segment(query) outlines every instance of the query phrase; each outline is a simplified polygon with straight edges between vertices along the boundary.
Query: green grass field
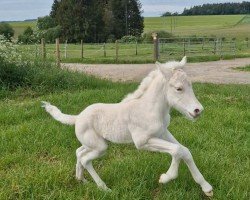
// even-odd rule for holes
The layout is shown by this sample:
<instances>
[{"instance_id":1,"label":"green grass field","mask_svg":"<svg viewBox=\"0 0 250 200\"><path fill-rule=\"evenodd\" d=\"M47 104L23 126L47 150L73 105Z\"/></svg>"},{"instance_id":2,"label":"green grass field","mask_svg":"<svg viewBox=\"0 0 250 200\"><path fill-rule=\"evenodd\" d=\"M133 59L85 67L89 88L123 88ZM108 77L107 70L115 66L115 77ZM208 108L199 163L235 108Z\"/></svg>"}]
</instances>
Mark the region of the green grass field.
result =
<instances>
[{"instance_id":1,"label":"green grass field","mask_svg":"<svg viewBox=\"0 0 250 200\"><path fill-rule=\"evenodd\" d=\"M244 39L249 36L250 28L250 17L243 15L214 15L210 16L179 16L175 17L176 19L175 28L172 29L173 34L177 36L190 36L194 35L199 36L211 36L232 38L235 37L240 39ZM171 17L146 17L144 22L145 24L144 32L151 31L163 30L171 32ZM173 28L174 26L174 20L172 19Z\"/></svg>"},{"instance_id":2,"label":"green grass field","mask_svg":"<svg viewBox=\"0 0 250 200\"><path fill-rule=\"evenodd\" d=\"M249 36L250 28L250 15L214 15L210 16L176 16L176 22L174 27L174 20L172 20L173 26L174 28L172 29L174 36L190 36L194 35L201 36L209 36L226 37L231 38L235 37L239 39L244 39ZM144 30L145 32L152 31L164 30L170 32L171 32L171 17L146 17L144 22L145 26ZM31 22L15 22L11 23L11 24L15 30L15 37L22 33L26 27L30 26L35 28L37 22L33 21Z\"/></svg>"},{"instance_id":3,"label":"green grass field","mask_svg":"<svg viewBox=\"0 0 250 200\"><path fill-rule=\"evenodd\" d=\"M10 25L14 28L15 34L14 33L14 38L18 38L19 35L23 33L25 29L29 26L33 28L34 30L36 26L36 21L22 21L20 22L11 22Z\"/></svg>"},{"instance_id":4,"label":"green grass field","mask_svg":"<svg viewBox=\"0 0 250 200\"><path fill-rule=\"evenodd\" d=\"M173 33L176 36L184 37L189 36L226 37L226 42L223 43L220 51L219 42L215 56L214 51L214 41L211 41L205 44L205 48L202 50L202 42L198 43L194 42L186 43L186 50L185 54L189 57L191 62L198 61L206 61L233 58L235 54L238 57L249 57L250 53L250 47L249 42L244 41L246 37L249 37L250 27L250 17L246 15L222 15L218 16L179 16L175 17L176 24ZM62 62L79 63L150 63L154 62L153 55L153 45L149 44L139 43L137 49L137 56L136 53L136 44L119 44L119 53L118 61L116 61L116 56L115 44L113 43L106 44L106 58L104 55L104 49L103 44L84 44L84 58L81 60L81 46L78 44L67 44L67 54L65 57L65 44L60 44L61 58ZM166 43L161 43L159 48L160 52L160 61L164 61L174 59L179 59L184 55L182 42ZM170 31L170 17L145 17L145 32L152 31L163 30ZM31 57L38 57L41 52L40 45L28 45L22 47L20 51L28 51ZM15 37L28 26L35 27L35 21L31 22L18 22L12 23L16 32ZM49 44L46 48L47 57L51 59L55 59L55 45ZM235 37L237 38L234 52L234 44L231 44L231 39Z\"/></svg>"},{"instance_id":5,"label":"green grass field","mask_svg":"<svg viewBox=\"0 0 250 200\"><path fill-rule=\"evenodd\" d=\"M246 71L250 71L250 65L247 65L247 66L235 68L235 70Z\"/></svg>"},{"instance_id":6,"label":"green grass field","mask_svg":"<svg viewBox=\"0 0 250 200\"><path fill-rule=\"evenodd\" d=\"M158 180L160 175L168 169L171 159L169 155L136 150L134 145L120 145L110 144L107 154L102 158L94 161L94 166L107 185L113 190L110 194L99 190L87 174L88 184L83 184L75 180L75 151L80 145L74 134L74 127L63 125L52 119L40 106L40 101L45 100L57 105L64 113L77 114L89 105L97 102L112 103L119 102L127 93L132 91L137 87L138 83L115 83L90 77L80 74L61 70L48 63L33 63L29 66L24 64L23 68L12 66L7 67L1 64L10 74L1 80L0 99L0 135L1 139L0 152L0 199L66 199L83 200L94 199L98 200L105 199L123 200L140 199L189 199L196 200L203 198L200 187L194 182L186 166L182 163L179 172L179 177L175 180L166 185L159 185ZM214 199L249 200L249 193L249 128L250 85L223 85L201 84L194 84L194 90L205 109L204 113L200 119L194 123L187 120L177 112L172 112L170 130L180 142L189 147L198 166L206 178L214 187ZM15 84L13 80L19 81Z\"/></svg>"}]
</instances>

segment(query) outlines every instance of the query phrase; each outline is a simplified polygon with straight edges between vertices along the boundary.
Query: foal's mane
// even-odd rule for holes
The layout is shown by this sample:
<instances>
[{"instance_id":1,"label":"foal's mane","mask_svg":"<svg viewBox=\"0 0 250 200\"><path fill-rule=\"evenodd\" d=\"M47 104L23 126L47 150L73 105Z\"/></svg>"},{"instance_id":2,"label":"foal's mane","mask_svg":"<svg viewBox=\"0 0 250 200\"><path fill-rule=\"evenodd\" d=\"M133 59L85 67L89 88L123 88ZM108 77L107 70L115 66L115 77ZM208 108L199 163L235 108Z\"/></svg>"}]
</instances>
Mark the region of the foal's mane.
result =
<instances>
[{"instance_id":1,"label":"foal's mane","mask_svg":"<svg viewBox=\"0 0 250 200\"><path fill-rule=\"evenodd\" d=\"M155 78L159 73L159 72L158 68L157 70L151 71L142 81L139 86L134 92L127 95L122 101L123 102L128 102L135 99L139 99L147 90Z\"/></svg>"},{"instance_id":2,"label":"foal's mane","mask_svg":"<svg viewBox=\"0 0 250 200\"><path fill-rule=\"evenodd\" d=\"M147 90L150 86L159 73L163 73L165 76L168 75L168 72L171 71L182 69L185 64L186 64L187 60L186 56L184 56L180 62L174 61L167 62L163 64L156 62L156 64L158 67L158 69L150 72L142 81L139 86L134 92L127 95L122 101L123 102L128 102L135 99L138 99L143 96L143 95Z\"/></svg>"}]
</instances>

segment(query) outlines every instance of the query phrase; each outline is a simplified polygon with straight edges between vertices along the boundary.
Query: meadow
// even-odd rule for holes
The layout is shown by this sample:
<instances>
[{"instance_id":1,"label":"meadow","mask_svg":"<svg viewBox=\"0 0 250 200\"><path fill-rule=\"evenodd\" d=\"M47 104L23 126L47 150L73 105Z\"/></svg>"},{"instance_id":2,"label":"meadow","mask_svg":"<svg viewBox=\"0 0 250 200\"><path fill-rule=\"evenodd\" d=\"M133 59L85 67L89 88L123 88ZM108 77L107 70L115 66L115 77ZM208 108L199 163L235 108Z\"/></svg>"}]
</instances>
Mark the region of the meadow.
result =
<instances>
[{"instance_id":1,"label":"meadow","mask_svg":"<svg viewBox=\"0 0 250 200\"><path fill-rule=\"evenodd\" d=\"M214 15L212 16L187 16L165 17L146 17L144 33L155 31L163 30L171 32L171 20L172 22L172 32L175 37L190 37L191 43L186 40L185 46L186 50L185 54L190 58L189 62L200 61L209 61L222 59L232 59L235 57L250 57L250 43L244 40L249 37L250 27L250 17L247 15ZM66 41L61 41L60 49L62 62L75 63L150 63L154 62L153 53L154 48L152 43L138 43L137 48L135 43L124 44L119 44L118 60L116 60L116 47L115 43L107 43L105 48L103 44L84 44L84 59L81 58L81 50L80 41L75 44L64 44ZM174 59L180 59L183 55L183 42L174 41L167 43L165 41L161 41L159 48L160 54L159 60L164 61ZM32 21L30 22L13 22L12 25L16 32L15 37L23 31L28 26L35 28L36 22ZM40 44L34 45L25 45L19 50L30 52L28 53L34 57L38 57L41 52ZM47 58L51 59L55 59L55 44L47 44L46 47ZM196 39L194 39L198 37L210 37L211 41L204 45L207 47L203 49L201 41L197 43ZM225 39L220 47L219 42L216 48L218 52L214 53L215 39L217 37ZM236 38L235 43L232 42L232 38ZM106 52L106 57L104 53L104 48Z\"/></svg>"},{"instance_id":2,"label":"meadow","mask_svg":"<svg viewBox=\"0 0 250 200\"><path fill-rule=\"evenodd\" d=\"M193 180L186 166L182 163L179 172L179 177L175 180L166 185L160 185L158 181L160 174L168 169L171 160L170 155L136 150L133 144L125 145L110 144L107 154L102 158L94 161L94 167L113 192L108 193L99 190L87 174L85 174L90 183L84 184L75 180L75 151L80 145L74 134L74 127L63 125L52 119L40 106L40 101L45 100L57 105L64 113L77 114L89 105L97 102L112 103L120 102L123 97L137 87L138 83L114 83L107 80L102 80L86 75L59 69L49 62L31 62L18 66L0 60L1 70L0 77L1 81L0 98L0 135L1 139L0 152L0 199L82 199L86 200L91 199L129 199L202 199L203 195L200 188ZM180 142L189 147L198 166L206 178L214 187L214 200L220 199L246 200L250 198L249 183L249 128L250 85L219 85L194 83L194 90L205 109L204 113L198 121L194 123L186 119L176 111L172 111L170 130Z\"/></svg>"},{"instance_id":3,"label":"meadow","mask_svg":"<svg viewBox=\"0 0 250 200\"><path fill-rule=\"evenodd\" d=\"M187 16L165 17L146 17L144 22L145 26L144 32L159 30L165 30L171 33L171 19L172 21L172 33L177 36L190 36L194 35L199 36L206 36L210 37L213 36L218 37L233 38L235 37L239 39L244 39L249 36L250 28L250 15L212 15L208 16L204 15L202 16Z\"/></svg>"},{"instance_id":4,"label":"meadow","mask_svg":"<svg viewBox=\"0 0 250 200\"><path fill-rule=\"evenodd\" d=\"M170 199L204 199L201 189L193 180L186 166L182 162L179 171L179 177L165 186L158 183L160 175L170 167L171 157L165 154L136 150L133 144L123 145L110 144L106 155L93 162L98 173L112 190L110 193L99 190L88 174L85 176L89 181L86 185L75 180L75 151L80 145L74 134L74 127L60 124L51 118L41 107L41 101L48 101L59 107L64 113L77 114L89 105L97 102L110 103L119 103L126 94L136 89L138 83L133 82L125 83L113 82L74 72L59 69L50 61L54 59L54 45L47 45L48 60L40 62L41 53L38 46L32 45L12 48L15 53L24 52L30 61L25 60L17 65L11 57L7 63L1 56L6 54L7 51L0 54L0 149L0 199L37 199L65 199L84 200L93 199L100 200L104 199L125 200L153 199L157 200ZM187 120L179 113L173 110L171 114L172 118L169 129L181 143L190 148L197 165L205 177L214 187L214 199L248 200L250 196L249 183L249 155L250 85L221 85L194 83L193 87L197 97L205 109L204 113L195 123ZM121 55L121 62L152 62L152 44L140 44L142 50L138 49L138 58L134 60L135 52L134 43L129 47L125 45L120 47ZM114 44L107 44L107 57L104 59L102 45L85 44L84 61L93 62L114 62ZM68 59L64 58L64 46L61 44L61 56L64 62L82 60L81 58L71 58L80 56L80 45L68 44ZM227 27L243 22L239 16L232 16ZM211 55L205 59L217 59L216 55ZM96 56L92 58L91 52L95 52ZM195 57L190 61L197 61ZM225 24L226 19L221 25Z\"/></svg>"},{"instance_id":5,"label":"meadow","mask_svg":"<svg viewBox=\"0 0 250 200\"><path fill-rule=\"evenodd\" d=\"M144 17L144 32L164 30L170 32L171 32L171 18L172 18L172 33L176 36L190 36L194 35L199 36L210 36L232 38L244 39L249 36L250 28L250 15L215 15L209 16L203 15L205 16L176 16L174 20L172 17ZM10 23L13 27L15 31L15 37L17 38L18 35L24 31L24 29L30 26L35 29L36 25L36 21L26 21L22 22L14 22Z\"/></svg>"}]
</instances>

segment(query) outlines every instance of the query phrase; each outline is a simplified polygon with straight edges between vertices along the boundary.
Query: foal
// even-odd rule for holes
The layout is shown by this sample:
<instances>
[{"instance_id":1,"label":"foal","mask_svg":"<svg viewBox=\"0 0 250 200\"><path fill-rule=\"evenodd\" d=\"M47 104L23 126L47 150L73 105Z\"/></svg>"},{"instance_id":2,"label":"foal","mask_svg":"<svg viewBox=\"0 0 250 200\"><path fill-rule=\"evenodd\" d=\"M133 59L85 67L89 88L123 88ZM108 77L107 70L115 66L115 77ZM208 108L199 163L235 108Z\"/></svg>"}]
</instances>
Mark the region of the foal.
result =
<instances>
[{"instance_id":1,"label":"foal","mask_svg":"<svg viewBox=\"0 0 250 200\"><path fill-rule=\"evenodd\" d=\"M75 133L82 146L76 150L77 163L76 166L76 179L84 181L83 173L83 169L86 169L99 187L105 190L110 190L96 172L92 165L92 161L98 158L104 154L107 148L107 140L116 143L134 143L137 149L166 153L172 155L172 161L170 167L167 172L160 175L159 183L166 183L178 177L179 164L182 159L187 165L194 179L201 187L204 193L208 196L213 196L212 187L204 178L197 167L188 148L181 145L167 129L170 122L170 117L169 113L172 106L188 118L193 120L201 114L203 107L196 98L193 92L191 83L186 74L181 68L186 64L186 56L179 62L174 61L163 64L157 62L158 69L151 72L141 83L137 90L123 99L120 103L114 104L103 104L101 103L90 105L78 115L68 115L64 114L56 107L46 102L42 102L45 109L54 118L64 124L75 125Z\"/></svg>"}]
</instances>

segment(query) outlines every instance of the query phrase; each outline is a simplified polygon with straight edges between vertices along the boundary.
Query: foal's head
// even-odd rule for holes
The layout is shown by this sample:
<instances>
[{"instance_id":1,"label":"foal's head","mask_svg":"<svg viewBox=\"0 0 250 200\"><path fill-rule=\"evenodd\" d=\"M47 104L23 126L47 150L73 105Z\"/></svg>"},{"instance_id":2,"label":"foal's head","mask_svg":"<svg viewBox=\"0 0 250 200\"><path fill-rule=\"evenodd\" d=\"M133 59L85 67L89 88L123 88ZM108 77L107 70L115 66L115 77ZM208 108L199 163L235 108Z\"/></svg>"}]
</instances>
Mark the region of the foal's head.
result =
<instances>
[{"instance_id":1,"label":"foal's head","mask_svg":"<svg viewBox=\"0 0 250 200\"><path fill-rule=\"evenodd\" d=\"M191 82L188 78L187 75L182 69L186 63L186 57L184 57L181 62L175 62L175 61L162 64L158 62L156 63L159 68L159 69L164 76L167 80L165 92L166 99L168 103L171 107L173 107L182 113L190 119L194 119L200 115L203 109L202 105L200 103L195 96L193 91Z\"/></svg>"}]
</instances>

